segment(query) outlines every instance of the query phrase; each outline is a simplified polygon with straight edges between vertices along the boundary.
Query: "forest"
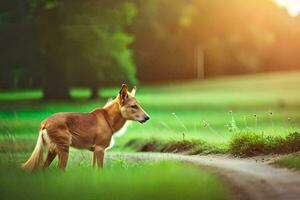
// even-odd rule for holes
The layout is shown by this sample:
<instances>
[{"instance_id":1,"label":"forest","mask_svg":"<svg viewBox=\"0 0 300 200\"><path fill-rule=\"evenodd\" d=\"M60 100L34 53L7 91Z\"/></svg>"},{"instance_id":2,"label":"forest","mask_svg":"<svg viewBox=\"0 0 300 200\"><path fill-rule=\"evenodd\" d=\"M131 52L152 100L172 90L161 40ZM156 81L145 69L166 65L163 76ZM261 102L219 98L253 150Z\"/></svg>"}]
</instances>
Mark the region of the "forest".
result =
<instances>
[{"instance_id":1,"label":"forest","mask_svg":"<svg viewBox=\"0 0 300 200\"><path fill-rule=\"evenodd\" d=\"M0 2L0 42L2 47L0 51L0 88L7 90L30 89L42 89L44 100L57 99L70 99L69 90L74 87L80 87L91 88L91 98L98 98L98 90L106 86L118 85L125 82L129 84L162 82L168 80L205 79L211 77L227 75L257 73L269 71L299 69L298 53L300 49L300 17L291 17L285 9L268 0L172 0L153 0L149 1L137 0L101 0L72 1L68 0L11 0Z\"/></svg>"}]
</instances>

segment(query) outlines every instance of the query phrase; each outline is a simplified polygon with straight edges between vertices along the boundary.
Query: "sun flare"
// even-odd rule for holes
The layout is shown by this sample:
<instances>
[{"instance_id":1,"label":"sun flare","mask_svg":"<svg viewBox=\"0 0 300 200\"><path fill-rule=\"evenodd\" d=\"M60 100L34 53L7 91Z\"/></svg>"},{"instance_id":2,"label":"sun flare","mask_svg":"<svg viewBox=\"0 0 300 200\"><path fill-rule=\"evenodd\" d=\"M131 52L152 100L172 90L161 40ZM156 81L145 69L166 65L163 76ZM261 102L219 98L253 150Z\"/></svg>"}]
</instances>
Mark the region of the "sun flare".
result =
<instances>
[{"instance_id":1,"label":"sun flare","mask_svg":"<svg viewBox=\"0 0 300 200\"><path fill-rule=\"evenodd\" d=\"M300 12L300 0L274 0L278 5L285 8L291 16L297 16Z\"/></svg>"}]
</instances>

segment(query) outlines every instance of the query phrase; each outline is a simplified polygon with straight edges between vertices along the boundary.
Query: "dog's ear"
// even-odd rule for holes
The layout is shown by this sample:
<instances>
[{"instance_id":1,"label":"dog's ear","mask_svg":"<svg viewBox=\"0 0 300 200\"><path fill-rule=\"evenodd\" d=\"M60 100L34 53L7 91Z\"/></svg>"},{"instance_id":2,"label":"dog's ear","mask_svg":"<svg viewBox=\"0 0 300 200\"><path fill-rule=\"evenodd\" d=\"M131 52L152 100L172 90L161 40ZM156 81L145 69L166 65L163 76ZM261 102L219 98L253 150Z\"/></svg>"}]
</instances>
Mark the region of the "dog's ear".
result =
<instances>
[{"instance_id":1,"label":"dog's ear","mask_svg":"<svg viewBox=\"0 0 300 200\"><path fill-rule=\"evenodd\" d=\"M119 93L120 98L121 102L122 103L123 103L127 100L128 96L128 92L127 94L128 90L128 86L125 84L123 84L121 89Z\"/></svg>"},{"instance_id":2,"label":"dog's ear","mask_svg":"<svg viewBox=\"0 0 300 200\"><path fill-rule=\"evenodd\" d=\"M134 86L131 91L131 94L134 98L136 91L136 86Z\"/></svg>"}]
</instances>

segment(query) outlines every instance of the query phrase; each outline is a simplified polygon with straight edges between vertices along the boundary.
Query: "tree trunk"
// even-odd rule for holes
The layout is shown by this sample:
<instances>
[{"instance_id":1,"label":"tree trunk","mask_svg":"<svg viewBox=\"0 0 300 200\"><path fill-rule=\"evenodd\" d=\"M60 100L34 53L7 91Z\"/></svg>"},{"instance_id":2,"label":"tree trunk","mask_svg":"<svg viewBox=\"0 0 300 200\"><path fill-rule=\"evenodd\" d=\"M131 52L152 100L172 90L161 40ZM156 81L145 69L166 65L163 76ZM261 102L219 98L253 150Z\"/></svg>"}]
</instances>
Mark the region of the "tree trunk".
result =
<instances>
[{"instance_id":1,"label":"tree trunk","mask_svg":"<svg viewBox=\"0 0 300 200\"><path fill-rule=\"evenodd\" d=\"M97 99L99 97L98 94L98 87L91 87L91 94L90 99Z\"/></svg>"},{"instance_id":2,"label":"tree trunk","mask_svg":"<svg viewBox=\"0 0 300 200\"><path fill-rule=\"evenodd\" d=\"M39 17L37 21L37 31L39 40L41 56L42 61L44 66L44 70L42 75L43 79L43 84L44 100L68 100L70 99L66 74L67 70L66 57L66 38L63 29L63 24L64 14L61 9L60 5L50 9L45 9L43 4L39 11Z\"/></svg>"},{"instance_id":3,"label":"tree trunk","mask_svg":"<svg viewBox=\"0 0 300 200\"><path fill-rule=\"evenodd\" d=\"M58 72L59 73L55 73L53 72L57 70L51 70L51 67L49 70L45 70L49 72L45 74L43 86L43 99L46 100L70 100L70 97L68 87L65 81L63 76Z\"/></svg>"}]
</instances>

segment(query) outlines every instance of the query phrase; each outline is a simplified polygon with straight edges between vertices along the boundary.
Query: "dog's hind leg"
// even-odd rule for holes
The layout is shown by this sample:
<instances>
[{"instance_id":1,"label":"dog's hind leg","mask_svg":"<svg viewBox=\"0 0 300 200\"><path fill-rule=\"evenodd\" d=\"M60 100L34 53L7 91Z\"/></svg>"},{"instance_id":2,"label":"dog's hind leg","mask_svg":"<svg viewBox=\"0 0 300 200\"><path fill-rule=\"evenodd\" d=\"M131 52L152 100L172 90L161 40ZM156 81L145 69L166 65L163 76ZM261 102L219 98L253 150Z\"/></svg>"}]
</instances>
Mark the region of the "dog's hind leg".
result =
<instances>
[{"instance_id":1,"label":"dog's hind leg","mask_svg":"<svg viewBox=\"0 0 300 200\"><path fill-rule=\"evenodd\" d=\"M63 170L65 169L68 161L69 152L69 148L71 144L71 135L69 131L65 128L59 128L61 129L57 129L50 131L48 131L48 134L51 141L54 145L51 147L53 148L48 150L54 151L57 153L58 157L58 167Z\"/></svg>"},{"instance_id":2,"label":"dog's hind leg","mask_svg":"<svg viewBox=\"0 0 300 200\"><path fill-rule=\"evenodd\" d=\"M43 169L47 169L55 158L57 154L55 151L49 151L48 149L47 157L43 165Z\"/></svg>"},{"instance_id":3,"label":"dog's hind leg","mask_svg":"<svg viewBox=\"0 0 300 200\"><path fill-rule=\"evenodd\" d=\"M59 161L58 166L61 170L65 170L65 169L67 165L69 154L69 149L66 150L65 148L64 150L60 150L58 153L58 155Z\"/></svg>"}]
</instances>

